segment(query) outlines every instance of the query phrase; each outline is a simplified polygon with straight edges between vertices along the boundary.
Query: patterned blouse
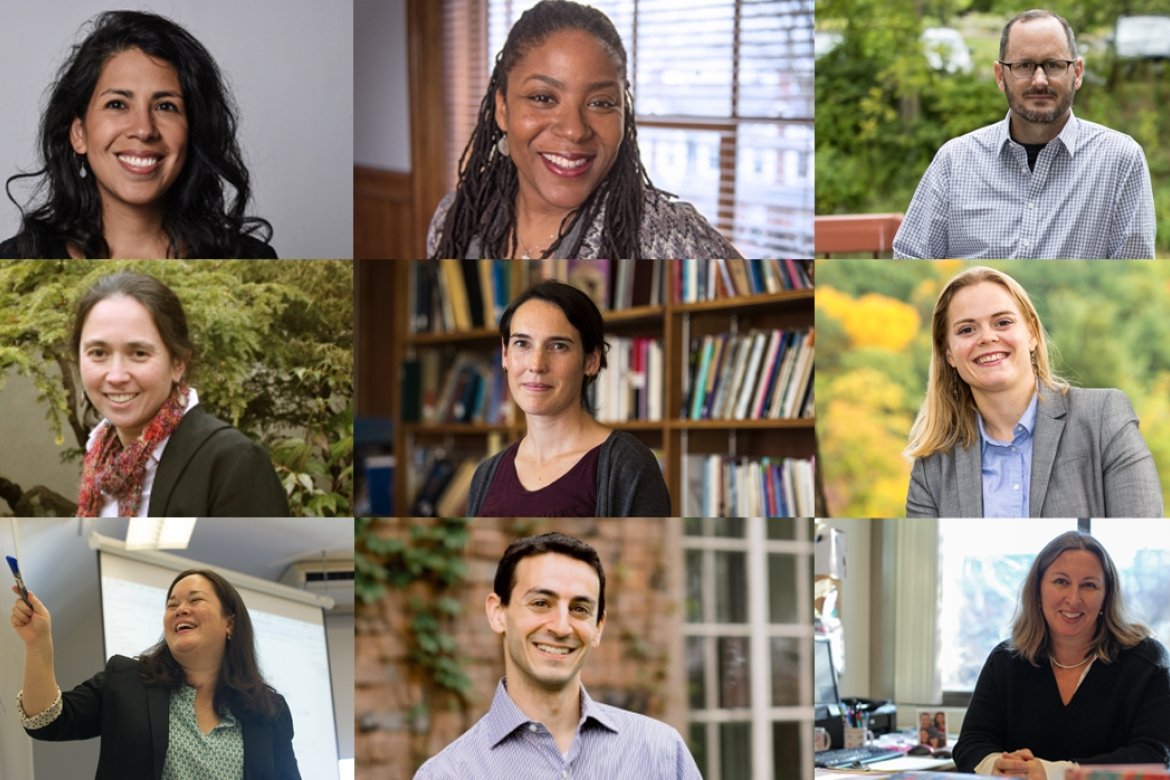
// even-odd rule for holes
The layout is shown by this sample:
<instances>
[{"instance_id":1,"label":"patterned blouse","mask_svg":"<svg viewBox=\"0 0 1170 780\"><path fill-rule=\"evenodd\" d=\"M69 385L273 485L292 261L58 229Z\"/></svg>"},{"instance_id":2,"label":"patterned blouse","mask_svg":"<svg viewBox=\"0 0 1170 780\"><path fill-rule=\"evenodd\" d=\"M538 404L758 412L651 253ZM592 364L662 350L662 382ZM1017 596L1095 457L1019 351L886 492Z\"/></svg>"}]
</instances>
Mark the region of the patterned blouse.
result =
<instances>
[{"instance_id":1,"label":"patterned blouse","mask_svg":"<svg viewBox=\"0 0 1170 780\"><path fill-rule=\"evenodd\" d=\"M738 258L743 257L730 242L703 217L691 203L672 199L660 191L647 189L639 240L641 257L649 259L694 257L707 258ZM605 212L602 207L587 228L577 221L552 257L565 258L583 228L586 234L577 258L591 259L599 257ZM431 221L427 239L427 257L433 256L439 243L441 230L455 197L453 193L448 193L438 205ZM466 260L480 258L482 254L478 237L473 237L464 254Z\"/></svg>"},{"instance_id":2,"label":"patterned blouse","mask_svg":"<svg viewBox=\"0 0 1170 780\"><path fill-rule=\"evenodd\" d=\"M169 741L161 780L241 780L243 776L244 755L243 734L240 724L229 711L208 734L201 733L195 711L196 690L185 684L170 695L169 716Z\"/></svg>"}]
</instances>

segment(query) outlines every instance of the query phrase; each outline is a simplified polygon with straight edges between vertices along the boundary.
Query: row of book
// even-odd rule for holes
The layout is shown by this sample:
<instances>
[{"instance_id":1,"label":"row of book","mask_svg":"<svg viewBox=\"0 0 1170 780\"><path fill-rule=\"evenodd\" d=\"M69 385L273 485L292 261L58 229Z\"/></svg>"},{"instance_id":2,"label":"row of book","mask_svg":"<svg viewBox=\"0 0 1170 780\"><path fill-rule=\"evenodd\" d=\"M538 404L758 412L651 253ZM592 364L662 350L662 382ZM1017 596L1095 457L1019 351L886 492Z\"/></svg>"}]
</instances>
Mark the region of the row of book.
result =
<instances>
[{"instance_id":1,"label":"row of book","mask_svg":"<svg viewBox=\"0 0 1170 780\"><path fill-rule=\"evenodd\" d=\"M750 259L678 260L543 260L524 263L517 288L513 268L519 260L439 260L415 262L410 298L411 330L415 333L449 333L495 327L513 297L542 278L552 278L572 285L585 292L603 312L664 304L667 276L672 275L675 304L813 288L811 260Z\"/></svg>"},{"instance_id":2,"label":"row of book","mask_svg":"<svg viewBox=\"0 0 1170 780\"><path fill-rule=\"evenodd\" d=\"M592 399L597 405L597 420L613 422L636 420L657 421L663 420L663 383L665 372L663 341L659 339L640 337L629 338L609 337L610 349L607 355L607 367L590 388Z\"/></svg>"},{"instance_id":3,"label":"row of book","mask_svg":"<svg viewBox=\"0 0 1170 780\"><path fill-rule=\"evenodd\" d=\"M458 352L452 360L435 350L420 350L418 356L404 361L402 376L402 418L404 422L505 424L511 421L512 410L506 377L496 353Z\"/></svg>"},{"instance_id":4,"label":"row of book","mask_svg":"<svg viewBox=\"0 0 1170 780\"><path fill-rule=\"evenodd\" d=\"M717 299L813 288L812 260L776 259L714 259L710 260L684 259L675 262L674 303L692 303Z\"/></svg>"},{"instance_id":5,"label":"row of book","mask_svg":"<svg viewBox=\"0 0 1170 780\"><path fill-rule=\"evenodd\" d=\"M421 261L414 264L414 283L410 295L411 331L417 333L465 331L496 326L513 296L511 267L512 260L467 260L445 259L437 261Z\"/></svg>"},{"instance_id":6,"label":"row of book","mask_svg":"<svg viewBox=\"0 0 1170 780\"><path fill-rule=\"evenodd\" d=\"M689 368L684 388L684 404L680 414L684 419L699 420L791 419L812 417L814 413L813 380L814 328L803 330L753 330L746 334L721 333L692 339Z\"/></svg>"},{"instance_id":7,"label":"row of book","mask_svg":"<svg viewBox=\"0 0 1170 780\"><path fill-rule=\"evenodd\" d=\"M682 480L685 488L682 516L723 517L731 516L748 517L815 517L814 459L735 458L725 455L713 454L709 455L693 454L684 457Z\"/></svg>"}]
</instances>

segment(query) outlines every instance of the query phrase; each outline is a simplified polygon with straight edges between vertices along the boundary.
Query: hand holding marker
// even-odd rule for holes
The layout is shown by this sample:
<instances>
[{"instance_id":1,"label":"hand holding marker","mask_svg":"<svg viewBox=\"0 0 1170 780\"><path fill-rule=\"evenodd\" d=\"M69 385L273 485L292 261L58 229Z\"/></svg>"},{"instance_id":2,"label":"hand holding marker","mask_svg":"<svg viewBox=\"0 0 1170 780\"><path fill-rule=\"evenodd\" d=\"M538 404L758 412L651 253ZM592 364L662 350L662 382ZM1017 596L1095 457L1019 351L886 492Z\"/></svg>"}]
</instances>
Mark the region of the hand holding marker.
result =
<instances>
[{"instance_id":1,"label":"hand holding marker","mask_svg":"<svg viewBox=\"0 0 1170 780\"><path fill-rule=\"evenodd\" d=\"M28 597L28 592L19 569L18 563L16 558L12 556L5 556L9 566L20 592L20 596L31 609L32 605Z\"/></svg>"}]
</instances>

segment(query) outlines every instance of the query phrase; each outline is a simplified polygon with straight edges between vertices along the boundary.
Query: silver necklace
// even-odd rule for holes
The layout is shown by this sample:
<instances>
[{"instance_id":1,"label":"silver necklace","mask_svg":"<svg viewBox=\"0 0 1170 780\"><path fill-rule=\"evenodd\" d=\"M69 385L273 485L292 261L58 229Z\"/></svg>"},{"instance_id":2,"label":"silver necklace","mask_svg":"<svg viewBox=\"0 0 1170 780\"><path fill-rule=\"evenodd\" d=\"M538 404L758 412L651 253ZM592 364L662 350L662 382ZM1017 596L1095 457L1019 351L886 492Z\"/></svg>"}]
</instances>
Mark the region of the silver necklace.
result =
<instances>
[{"instance_id":1,"label":"silver necklace","mask_svg":"<svg viewBox=\"0 0 1170 780\"><path fill-rule=\"evenodd\" d=\"M1079 668L1092 659L1092 655L1088 656L1080 662L1070 665L1063 664L1056 660L1054 656L1050 655L1050 659L1051 663L1060 668L1066 670Z\"/></svg>"}]
</instances>

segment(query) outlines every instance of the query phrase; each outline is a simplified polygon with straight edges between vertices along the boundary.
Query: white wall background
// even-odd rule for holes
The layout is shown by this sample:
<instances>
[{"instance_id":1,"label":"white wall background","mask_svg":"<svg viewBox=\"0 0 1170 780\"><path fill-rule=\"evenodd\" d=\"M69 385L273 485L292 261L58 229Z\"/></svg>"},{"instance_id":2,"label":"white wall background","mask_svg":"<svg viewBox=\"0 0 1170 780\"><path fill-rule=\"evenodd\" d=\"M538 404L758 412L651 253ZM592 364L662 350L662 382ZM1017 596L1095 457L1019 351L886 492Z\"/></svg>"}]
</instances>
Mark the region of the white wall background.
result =
<instances>
[{"instance_id":1,"label":"white wall background","mask_svg":"<svg viewBox=\"0 0 1170 780\"><path fill-rule=\"evenodd\" d=\"M211 52L225 76L239 108L240 142L252 179L253 203L250 212L272 222L277 253L283 258L336 258L352 256L353 68L353 10L350 3L331 0L202 0L198 3L179 0L136 0L121 7L160 13L183 25ZM36 136L43 98L73 44L85 37L81 26L101 11L119 7L108 0L57 0L51 3L0 0L0 30L4 30L4 44L0 48L0 103L4 108L4 122L0 123L0 179L37 168ZM0 198L0 241L17 233L20 213L6 196ZM13 193L22 201L28 190Z\"/></svg>"},{"instance_id":2,"label":"white wall background","mask_svg":"<svg viewBox=\"0 0 1170 780\"><path fill-rule=\"evenodd\" d=\"M357 110L354 117L354 164L401 172L411 172L410 146L409 99L405 0L354 0L354 53L353 76ZM413 85L417 88L440 89L440 85L425 86Z\"/></svg>"}]
</instances>

